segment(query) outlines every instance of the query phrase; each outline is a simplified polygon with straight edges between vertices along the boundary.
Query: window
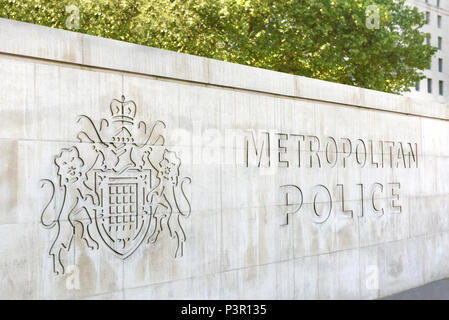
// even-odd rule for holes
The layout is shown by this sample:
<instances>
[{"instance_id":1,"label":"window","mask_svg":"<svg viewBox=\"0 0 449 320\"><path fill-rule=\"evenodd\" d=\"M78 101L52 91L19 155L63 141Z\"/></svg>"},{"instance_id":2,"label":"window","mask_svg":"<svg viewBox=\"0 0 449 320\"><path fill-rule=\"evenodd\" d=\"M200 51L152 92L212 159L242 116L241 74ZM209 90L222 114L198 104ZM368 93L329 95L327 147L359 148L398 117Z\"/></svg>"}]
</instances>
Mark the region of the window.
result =
<instances>
[{"instance_id":1,"label":"window","mask_svg":"<svg viewBox=\"0 0 449 320\"><path fill-rule=\"evenodd\" d=\"M437 7L440 8L440 0L437 0Z\"/></svg>"},{"instance_id":2,"label":"window","mask_svg":"<svg viewBox=\"0 0 449 320\"><path fill-rule=\"evenodd\" d=\"M429 45L430 45L431 41L431 35L429 34L426 39L426 44Z\"/></svg>"},{"instance_id":3,"label":"window","mask_svg":"<svg viewBox=\"0 0 449 320\"><path fill-rule=\"evenodd\" d=\"M438 70L439 72L443 72L443 60L444 59L440 58L438 60Z\"/></svg>"},{"instance_id":4,"label":"window","mask_svg":"<svg viewBox=\"0 0 449 320\"><path fill-rule=\"evenodd\" d=\"M438 37L438 49L441 50L442 50L442 37Z\"/></svg>"},{"instance_id":5,"label":"window","mask_svg":"<svg viewBox=\"0 0 449 320\"><path fill-rule=\"evenodd\" d=\"M426 13L426 23L429 24L430 22L430 13L428 10Z\"/></svg>"},{"instance_id":6,"label":"window","mask_svg":"<svg viewBox=\"0 0 449 320\"><path fill-rule=\"evenodd\" d=\"M444 83L443 81L439 81L439 95L443 96L444 94Z\"/></svg>"},{"instance_id":7,"label":"window","mask_svg":"<svg viewBox=\"0 0 449 320\"><path fill-rule=\"evenodd\" d=\"M437 24L438 28L441 28L442 22L442 17L439 15L438 14L437 20Z\"/></svg>"},{"instance_id":8,"label":"window","mask_svg":"<svg viewBox=\"0 0 449 320\"><path fill-rule=\"evenodd\" d=\"M415 89L416 91L420 91L420 82L418 82L420 81L416 82Z\"/></svg>"},{"instance_id":9,"label":"window","mask_svg":"<svg viewBox=\"0 0 449 320\"><path fill-rule=\"evenodd\" d=\"M432 93L432 79L427 79L427 89L428 93Z\"/></svg>"}]
</instances>

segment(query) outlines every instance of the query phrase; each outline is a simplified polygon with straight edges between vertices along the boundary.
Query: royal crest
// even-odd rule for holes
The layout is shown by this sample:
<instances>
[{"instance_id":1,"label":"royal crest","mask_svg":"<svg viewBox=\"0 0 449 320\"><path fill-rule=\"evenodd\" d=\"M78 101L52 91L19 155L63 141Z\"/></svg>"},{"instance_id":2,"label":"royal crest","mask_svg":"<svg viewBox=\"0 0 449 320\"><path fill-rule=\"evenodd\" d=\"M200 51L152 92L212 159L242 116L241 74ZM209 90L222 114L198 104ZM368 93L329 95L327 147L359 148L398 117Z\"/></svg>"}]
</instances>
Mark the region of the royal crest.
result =
<instances>
[{"instance_id":1,"label":"royal crest","mask_svg":"<svg viewBox=\"0 0 449 320\"><path fill-rule=\"evenodd\" d=\"M181 176L181 161L175 153L164 147L165 140L161 132L167 127L163 121L156 121L149 127L143 120L135 124L136 104L132 101L126 101L123 95L121 100L113 99L110 105L111 118L101 120L98 126L86 115L79 116L77 122L82 128L77 137L80 143L61 150L54 160L57 179L42 179L42 187L49 187L51 195L41 213L41 222L45 228L56 229L55 238L49 250L53 263L53 269L56 274L64 274L63 254L71 249L77 223L81 228L81 237L89 248L98 249L104 244L119 257L125 259L137 250L142 243L155 243L162 232L166 232L176 241L175 258L183 255L183 244L186 238L181 219L190 216L191 208L185 190L185 185L191 182L190 178ZM51 218L50 208L54 208L55 212Z\"/></svg>"}]
</instances>

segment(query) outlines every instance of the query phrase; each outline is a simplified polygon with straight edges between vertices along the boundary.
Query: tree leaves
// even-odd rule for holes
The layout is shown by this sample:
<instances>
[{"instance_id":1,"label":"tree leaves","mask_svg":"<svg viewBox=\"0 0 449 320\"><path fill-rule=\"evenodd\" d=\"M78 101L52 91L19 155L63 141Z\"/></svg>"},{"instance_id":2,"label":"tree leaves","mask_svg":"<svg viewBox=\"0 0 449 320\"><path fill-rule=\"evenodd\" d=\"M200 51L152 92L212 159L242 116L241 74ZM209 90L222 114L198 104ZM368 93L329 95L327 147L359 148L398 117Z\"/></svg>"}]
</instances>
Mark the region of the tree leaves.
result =
<instances>
[{"instance_id":1,"label":"tree leaves","mask_svg":"<svg viewBox=\"0 0 449 320\"><path fill-rule=\"evenodd\" d=\"M0 16L57 28L68 29L66 7L73 4L79 8L80 20L79 32L238 63L393 93L408 91L423 76L421 71L428 67L436 48L424 44L425 35L418 30L425 22L425 16L415 9L405 6L404 1L376 0L376 5L379 10L379 28L371 29L366 26L367 8L374 3L370 0L154 0L0 0Z\"/></svg>"}]
</instances>

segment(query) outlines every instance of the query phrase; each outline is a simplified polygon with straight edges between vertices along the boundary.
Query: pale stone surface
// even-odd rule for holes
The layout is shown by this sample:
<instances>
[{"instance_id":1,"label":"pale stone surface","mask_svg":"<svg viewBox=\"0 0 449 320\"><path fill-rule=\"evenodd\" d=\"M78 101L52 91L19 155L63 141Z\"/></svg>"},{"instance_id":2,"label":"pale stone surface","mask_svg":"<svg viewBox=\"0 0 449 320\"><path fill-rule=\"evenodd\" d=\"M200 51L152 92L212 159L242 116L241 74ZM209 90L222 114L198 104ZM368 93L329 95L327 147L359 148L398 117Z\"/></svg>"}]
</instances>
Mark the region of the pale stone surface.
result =
<instances>
[{"instance_id":1,"label":"pale stone surface","mask_svg":"<svg viewBox=\"0 0 449 320\"><path fill-rule=\"evenodd\" d=\"M67 32L61 33L59 29L45 28L35 25L2 18L0 20L0 37L2 40L2 52L5 53L39 58L74 63L83 63L82 50L83 34L72 32Z\"/></svg>"},{"instance_id":2,"label":"pale stone surface","mask_svg":"<svg viewBox=\"0 0 449 320\"><path fill-rule=\"evenodd\" d=\"M449 276L449 182L448 106L254 68L0 19L0 64L3 116L0 121L0 240L0 298L65 299L376 299ZM134 207L141 230L124 221ZM107 215L124 208L116 221ZM135 103L122 103L122 94ZM111 232L114 221L121 227ZM124 116L117 123L112 116ZM162 232L154 239L160 224ZM24 41L15 41L22 33Z\"/></svg>"}]
</instances>

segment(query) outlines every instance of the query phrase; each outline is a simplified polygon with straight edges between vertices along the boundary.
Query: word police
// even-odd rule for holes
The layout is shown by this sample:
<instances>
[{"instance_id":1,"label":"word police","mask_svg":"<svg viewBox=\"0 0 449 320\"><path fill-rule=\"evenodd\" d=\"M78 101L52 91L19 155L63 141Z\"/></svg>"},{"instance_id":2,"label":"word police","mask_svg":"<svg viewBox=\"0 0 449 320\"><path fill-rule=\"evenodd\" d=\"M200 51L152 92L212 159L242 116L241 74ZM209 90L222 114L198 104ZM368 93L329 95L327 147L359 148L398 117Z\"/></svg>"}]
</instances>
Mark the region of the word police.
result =
<instances>
[{"instance_id":1,"label":"word police","mask_svg":"<svg viewBox=\"0 0 449 320\"><path fill-rule=\"evenodd\" d=\"M326 222L334 211L337 218L347 218L352 219L356 217L363 217L368 214L376 217L380 217L387 213L394 214L402 213L402 208L400 196L401 183L390 183L384 184L376 182L368 186L362 184L358 184L351 189L352 193L348 193L348 187L338 183L334 188L334 192L324 185L316 185L309 190L307 194L303 192L300 186L296 185L282 185L280 188L284 211L284 215L282 225L289 224L289 216L296 213L300 212L306 202L311 205L309 207L312 212L312 221L318 224ZM348 202L349 194L353 197Z\"/></svg>"}]
</instances>

